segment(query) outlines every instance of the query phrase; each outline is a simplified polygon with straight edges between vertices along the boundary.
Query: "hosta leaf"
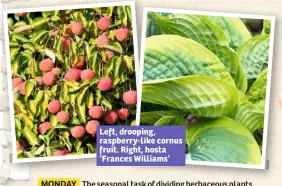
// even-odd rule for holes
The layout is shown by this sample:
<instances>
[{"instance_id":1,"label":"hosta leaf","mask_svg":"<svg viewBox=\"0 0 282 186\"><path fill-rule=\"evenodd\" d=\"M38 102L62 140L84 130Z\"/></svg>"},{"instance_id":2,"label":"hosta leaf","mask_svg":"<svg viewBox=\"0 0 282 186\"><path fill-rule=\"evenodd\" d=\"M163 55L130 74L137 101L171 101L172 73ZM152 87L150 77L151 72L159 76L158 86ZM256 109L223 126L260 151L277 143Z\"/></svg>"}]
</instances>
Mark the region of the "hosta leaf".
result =
<instances>
[{"instance_id":1,"label":"hosta leaf","mask_svg":"<svg viewBox=\"0 0 282 186\"><path fill-rule=\"evenodd\" d=\"M39 142L36 135L31 129L28 125L25 125L24 129L23 130L23 135L30 145L33 145L31 146L39 144Z\"/></svg>"},{"instance_id":2,"label":"hosta leaf","mask_svg":"<svg viewBox=\"0 0 282 186\"><path fill-rule=\"evenodd\" d=\"M146 37L149 37L155 35L159 35L161 34L157 23L155 19L154 14L157 14L161 16L166 16L169 14L167 13L158 13L148 12L147 16L146 31Z\"/></svg>"},{"instance_id":3,"label":"hosta leaf","mask_svg":"<svg viewBox=\"0 0 282 186\"><path fill-rule=\"evenodd\" d=\"M155 35L159 35L160 33L159 29L153 14L155 13L149 12L148 12L147 16L146 31L146 37L149 37Z\"/></svg>"},{"instance_id":4,"label":"hosta leaf","mask_svg":"<svg viewBox=\"0 0 282 186\"><path fill-rule=\"evenodd\" d=\"M201 120L196 123L190 128L187 129L186 136L189 148L187 157L191 160L198 161L220 162L229 163L252 164L261 164L261 155L259 147L257 143L251 133L237 122L231 119L225 117L221 117L221 118Z\"/></svg>"},{"instance_id":5,"label":"hosta leaf","mask_svg":"<svg viewBox=\"0 0 282 186\"><path fill-rule=\"evenodd\" d=\"M253 132L256 130L263 128L264 122L264 111L259 108L255 105L250 102L242 95L240 97L240 101L234 112L230 117L238 122L246 128L251 132Z\"/></svg>"},{"instance_id":6,"label":"hosta leaf","mask_svg":"<svg viewBox=\"0 0 282 186\"><path fill-rule=\"evenodd\" d=\"M263 23L263 29L262 34L270 34L271 28L271 20L264 20Z\"/></svg>"},{"instance_id":7,"label":"hosta leaf","mask_svg":"<svg viewBox=\"0 0 282 186\"><path fill-rule=\"evenodd\" d=\"M233 48L233 49L237 49L240 45L252 37L251 34L240 18L230 17L214 16L210 18L223 30L229 41L229 46Z\"/></svg>"},{"instance_id":8,"label":"hosta leaf","mask_svg":"<svg viewBox=\"0 0 282 186\"><path fill-rule=\"evenodd\" d=\"M177 116L177 118L180 118L179 123L177 123L175 120L175 124L180 124L184 124L185 122L184 118L187 113L185 111L177 110L168 110L164 111L158 111L142 112L140 115L140 123L143 124L149 124L153 125L154 124L163 117L169 116L173 117Z\"/></svg>"},{"instance_id":9,"label":"hosta leaf","mask_svg":"<svg viewBox=\"0 0 282 186\"><path fill-rule=\"evenodd\" d=\"M157 19L158 25L162 34L178 35L184 37L189 38L203 45L217 56L224 65L228 71L229 71L235 82L237 87L244 93L247 87L247 82L246 77L242 68L238 57L236 53L228 46L229 42L222 29L212 22L209 18L205 16L191 15L175 14L171 14L168 18L161 17L155 14L155 19Z\"/></svg>"},{"instance_id":10,"label":"hosta leaf","mask_svg":"<svg viewBox=\"0 0 282 186\"><path fill-rule=\"evenodd\" d=\"M252 85L246 95L247 95L249 101L251 101L253 103L260 102L260 101L265 99L266 95L267 76L268 69L265 69L258 77L254 83Z\"/></svg>"},{"instance_id":11,"label":"hosta leaf","mask_svg":"<svg viewBox=\"0 0 282 186\"><path fill-rule=\"evenodd\" d=\"M212 77L204 76L188 76L184 77L174 78L159 80L154 80L143 83L142 94L142 101L171 107L193 113L198 116L207 117L216 117L230 114L234 109L238 101L238 92L236 88L229 84L221 80L218 80Z\"/></svg>"},{"instance_id":12,"label":"hosta leaf","mask_svg":"<svg viewBox=\"0 0 282 186\"><path fill-rule=\"evenodd\" d=\"M175 125L175 122L174 122L176 118L175 116L164 116L160 118L155 124L155 126L160 126L171 125Z\"/></svg>"},{"instance_id":13,"label":"hosta leaf","mask_svg":"<svg viewBox=\"0 0 282 186\"><path fill-rule=\"evenodd\" d=\"M200 75L213 76L219 79L221 79L234 85L234 81L224 66L220 61L214 54L198 43L190 39L184 38L180 36L166 35L162 35L160 36L153 36L146 39L145 53L144 62L144 66L143 81L176 77L182 76L195 75Z\"/></svg>"},{"instance_id":14,"label":"hosta leaf","mask_svg":"<svg viewBox=\"0 0 282 186\"><path fill-rule=\"evenodd\" d=\"M260 35L250 39L239 47L237 51L238 54L240 58L242 66L246 74L248 79L256 79L259 75L264 69L265 64L268 64L269 46L269 35Z\"/></svg>"}]
</instances>

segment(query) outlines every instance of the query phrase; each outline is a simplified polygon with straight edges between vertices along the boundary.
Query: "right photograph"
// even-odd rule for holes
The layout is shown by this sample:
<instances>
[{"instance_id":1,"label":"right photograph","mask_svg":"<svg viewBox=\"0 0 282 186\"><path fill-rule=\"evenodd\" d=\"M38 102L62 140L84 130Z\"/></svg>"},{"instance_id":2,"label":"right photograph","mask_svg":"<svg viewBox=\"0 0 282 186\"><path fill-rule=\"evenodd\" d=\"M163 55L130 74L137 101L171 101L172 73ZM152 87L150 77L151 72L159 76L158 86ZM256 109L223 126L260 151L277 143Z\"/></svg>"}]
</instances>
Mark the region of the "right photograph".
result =
<instances>
[{"instance_id":1,"label":"right photograph","mask_svg":"<svg viewBox=\"0 0 282 186\"><path fill-rule=\"evenodd\" d=\"M275 18L271 16L248 15L238 14L176 10L146 8L144 13L139 80L139 95L137 113L137 121L141 126L150 125L158 126L173 125L186 125L186 163L190 164L265 169L266 165L266 145L268 121L270 88Z\"/></svg>"}]
</instances>

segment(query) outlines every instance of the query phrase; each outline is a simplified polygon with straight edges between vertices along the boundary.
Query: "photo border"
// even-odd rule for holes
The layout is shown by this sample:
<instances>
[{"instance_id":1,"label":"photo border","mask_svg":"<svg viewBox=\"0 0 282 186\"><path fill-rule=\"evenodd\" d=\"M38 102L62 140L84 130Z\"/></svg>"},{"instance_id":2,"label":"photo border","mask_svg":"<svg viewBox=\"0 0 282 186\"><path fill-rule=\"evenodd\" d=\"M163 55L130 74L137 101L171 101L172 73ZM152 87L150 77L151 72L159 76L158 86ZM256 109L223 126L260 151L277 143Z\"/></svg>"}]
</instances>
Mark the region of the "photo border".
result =
<instances>
[{"instance_id":1,"label":"photo border","mask_svg":"<svg viewBox=\"0 0 282 186\"><path fill-rule=\"evenodd\" d=\"M214 162L200 161L186 160L186 165L202 165L207 166L226 167L239 168L258 169L262 169L262 170L266 168L266 157L267 137L268 129L269 113L270 95L272 68L273 52L274 44L275 22L275 16L268 16L249 14L227 13L216 12L206 11L197 11L191 10L177 9L155 8L145 7L143 13L143 19L141 41L140 55L139 74L138 81L140 82L138 86L136 124L140 125L141 104L142 92L142 88L144 65L144 60L145 44L146 36L147 16L148 12L153 12L174 13L191 15L200 15L219 16L230 17L243 18L256 19L271 20L271 28L269 48L268 69L267 79L266 98L265 102L264 123L263 140L262 147L261 164L246 164L230 163Z\"/></svg>"},{"instance_id":2,"label":"photo border","mask_svg":"<svg viewBox=\"0 0 282 186\"><path fill-rule=\"evenodd\" d=\"M57 10L80 9L84 9L98 7L123 6L128 5L126 6L131 6L132 20L133 41L135 69L136 87L138 91L139 60L138 49L138 42L136 20L136 9L134 1L121 1L119 2L96 3L86 4L62 5L58 6L42 7L29 8L13 9L9 9L3 10L3 17L5 40L6 61L7 65L8 87L9 98L10 116L11 123L12 143L12 163L22 163L43 162L47 161L68 160L81 159L96 158L96 153L90 154L77 155L61 156L57 156L30 158L18 159L17 156L16 133L14 117L14 105L12 87L11 69L10 56L9 38L8 23L8 14L11 14L25 12L51 11Z\"/></svg>"}]
</instances>

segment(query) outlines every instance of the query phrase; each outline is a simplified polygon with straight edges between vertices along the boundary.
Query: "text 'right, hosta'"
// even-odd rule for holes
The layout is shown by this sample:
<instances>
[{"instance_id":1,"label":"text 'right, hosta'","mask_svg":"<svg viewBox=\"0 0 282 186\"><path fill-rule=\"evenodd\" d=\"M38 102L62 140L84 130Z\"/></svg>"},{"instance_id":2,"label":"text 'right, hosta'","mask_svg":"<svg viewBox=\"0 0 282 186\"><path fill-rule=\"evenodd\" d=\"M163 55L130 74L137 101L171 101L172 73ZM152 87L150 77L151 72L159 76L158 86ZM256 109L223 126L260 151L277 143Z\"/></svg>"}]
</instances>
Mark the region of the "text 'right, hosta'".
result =
<instances>
[{"instance_id":1,"label":"text 'right, hosta'","mask_svg":"<svg viewBox=\"0 0 282 186\"><path fill-rule=\"evenodd\" d=\"M221 165L225 162L228 166L252 168L264 168L264 143L268 108L268 100L272 50L271 41L273 37L273 31L274 17L268 17L259 20L256 16L248 16L244 17L217 13L213 13L202 15L190 11L178 13L177 9L166 13L161 9L153 11L147 11L146 32L141 61L142 77L142 89L140 109L140 125L153 125L157 126L172 125L181 125L186 127L186 143L188 147L186 154L186 160L195 164Z\"/></svg>"}]
</instances>

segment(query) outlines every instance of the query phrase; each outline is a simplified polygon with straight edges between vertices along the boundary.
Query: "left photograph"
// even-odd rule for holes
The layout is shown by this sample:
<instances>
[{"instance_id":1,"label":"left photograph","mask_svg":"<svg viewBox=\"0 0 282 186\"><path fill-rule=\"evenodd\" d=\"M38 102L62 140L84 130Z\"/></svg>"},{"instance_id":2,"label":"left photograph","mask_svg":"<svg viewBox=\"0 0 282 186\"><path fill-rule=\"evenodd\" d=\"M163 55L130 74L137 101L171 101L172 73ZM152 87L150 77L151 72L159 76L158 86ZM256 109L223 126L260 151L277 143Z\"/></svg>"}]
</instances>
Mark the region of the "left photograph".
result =
<instances>
[{"instance_id":1,"label":"left photograph","mask_svg":"<svg viewBox=\"0 0 282 186\"><path fill-rule=\"evenodd\" d=\"M13 163L84 158L96 157L96 130L98 125L135 125L137 96L136 83L136 74L138 61L137 50L137 41L135 17L135 7L134 2L117 2L113 3L91 4L86 5L14 10L4 10L5 22L7 64L9 79L9 92L13 145Z\"/></svg>"}]
</instances>

